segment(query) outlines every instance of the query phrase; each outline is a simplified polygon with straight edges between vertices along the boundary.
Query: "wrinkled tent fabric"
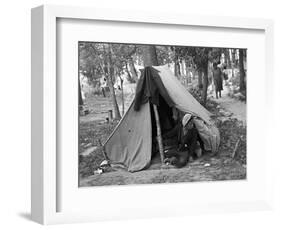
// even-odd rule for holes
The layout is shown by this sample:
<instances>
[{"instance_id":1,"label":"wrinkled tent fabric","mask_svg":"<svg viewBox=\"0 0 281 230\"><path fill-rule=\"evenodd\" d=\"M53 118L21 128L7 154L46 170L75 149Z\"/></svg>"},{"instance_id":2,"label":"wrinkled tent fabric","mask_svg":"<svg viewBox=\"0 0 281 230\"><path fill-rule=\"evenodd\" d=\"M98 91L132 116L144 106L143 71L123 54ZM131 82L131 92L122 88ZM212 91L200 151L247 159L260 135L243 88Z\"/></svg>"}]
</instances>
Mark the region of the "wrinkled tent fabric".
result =
<instances>
[{"instance_id":1,"label":"wrinkled tent fabric","mask_svg":"<svg viewBox=\"0 0 281 230\"><path fill-rule=\"evenodd\" d=\"M166 66L155 66L154 68L158 70L159 71L159 75L163 83L163 84L174 103L176 108L183 112L189 113L195 116L197 116L204 120L205 122L209 124L211 120L210 117L211 113L202 106L186 89L180 82L173 74L171 70Z\"/></svg>"},{"instance_id":2,"label":"wrinkled tent fabric","mask_svg":"<svg viewBox=\"0 0 281 230\"><path fill-rule=\"evenodd\" d=\"M208 151L210 151L214 153L218 150L220 142L220 138L219 131L215 125L205 123L204 121L198 118L194 118L194 123L197 129L201 139L203 141L205 150Z\"/></svg>"},{"instance_id":3,"label":"wrinkled tent fabric","mask_svg":"<svg viewBox=\"0 0 281 230\"><path fill-rule=\"evenodd\" d=\"M133 107L133 102L124 116L109 138L105 145L104 144L106 154L109 159L111 164L122 164L126 167L128 171L132 172L141 170L149 165L151 159L152 141L152 132L151 121L150 108L149 103L144 104L140 111L135 111Z\"/></svg>"},{"instance_id":4,"label":"wrinkled tent fabric","mask_svg":"<svg viewBox=\"0 0 281 230\"><path fill-rule=\"evenodd\" d=\"M144 96L140 93L144 93L148 89L155 86L165 87L161 89L157 88L152 91L157 92L163 97L171 99L170 106L172 105L181 111L186 113L190 113L195 116L195 123L206 150L214 152L217 152L220 141L219 131L212 122L210 117L211 113L206 110L183 86L167 66L157 66L155 67L146 67L143 72L144 76L139 80L136 92L135 99L124 116L105 143L104 145L106 154L111 164L122 164L131 172L139 171L149 166L151 160L152 142L152 130L150 104L151 100L146 96L151 95L148 91ZM137 111L134 109L136 100L138 100L139 106ZM154 84L149 86L145 85L146 79ZM148 78L160 78L155 81ZM168 96L163 96L166 92ZM162 83L158 83L160 79ZM153 69L158 71L153 71Z\"/></svg>"},{"instance_id":5,"label":"wrinkled tent fabric","mask_svg":"<svg viewBox=\"0 0 281 230\"><path fill-rule=\"evenodd\" d=\"M170 107L174 106L174 104L167 91L159 75L159 71L152 67L146 67L142 73L137 85L136 89L135 98L134 108L137 112L140 109L141 105L146 103L149 101L153 104L159 106L159 94L163 97L165 101Z\"/></svg>"}]
</instances>

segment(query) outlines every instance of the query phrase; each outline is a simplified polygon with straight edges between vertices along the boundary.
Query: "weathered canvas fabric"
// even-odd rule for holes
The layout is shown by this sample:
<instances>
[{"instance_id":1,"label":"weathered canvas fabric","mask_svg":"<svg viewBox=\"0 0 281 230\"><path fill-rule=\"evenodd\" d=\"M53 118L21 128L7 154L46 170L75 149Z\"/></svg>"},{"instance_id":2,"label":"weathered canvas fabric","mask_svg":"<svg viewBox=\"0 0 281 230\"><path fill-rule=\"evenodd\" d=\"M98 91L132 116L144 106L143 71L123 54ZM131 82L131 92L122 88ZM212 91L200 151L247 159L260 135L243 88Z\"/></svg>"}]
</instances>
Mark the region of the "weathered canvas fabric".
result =
<instances>
[{"instance_id":1,"label":"weathered canvas fabric","mask_svg":"<svg viewBox=\"0 0 281 230\"><path fill-rule=\"evenodd\" d=\"M218 149L220 142L220 138L219 131L212 121L210 117L211 113L202 106L184 87L173 74L170 69L166 66L153 67L158 70L162 81L169 95L174 103L176 108L183 112L191 114L199 118L194 119L196 127L202 140L204 143L205 150L210 151L214 153L218 151Z\"/></svg>"},{"instance_id":2,"label":"weathered canvas fabric","mask_svg":"<svg viewBox=\"0 0 281 230\"><path fill-rule=\"evenodd\" d=\"M146 103L149 101L153 104L157 105L158 107L160 104L160 94L162 97L170 107L174 106L174 103L166 89L164 85L160 75L158 74L160 73L156 68L150 67L148 67L143 70L140 78L137 85L135 95L135 101L134 108L137 112L141 107L141 105Z\"/></svg>"},{"instance_id":3,"label":"weathered canvas fabric","mask_svg":"<svg viewBox=\"0 0 281 230\"><path fill-rule=\"evenodd\" d=\"M115 163L122 164L131 172L142 170L149 165L151 160L152 140L152 130L150 104L150 100L146 100L144 104L138 106L139 110L137 112L134 108L135 99L124 116L104 145L107 157L108 157L111 163ZM219 131L213 124L210 117L211 113L204 108L184 87L173 74L167 66L152 67L157 70L164 87L169 96L172 101L173 106L183 112L192 114L196 117L195 124L198 130L200 136L204 144L205 149L213 152L217 152L220 141ZM154 77L152 73L150 77Z\"/></svg>"},{"instance_id":4,"label":"weathered canvas fabric","mask_svg":"<svg viewBox=\"0 0 281 230\"><path fill-rule=\"evenodd\" d=\"M183 112L189 113L193 115L197 116L204 120L205 122L210 123L210 117L211 113L202 106L184 87L180 82L173 74L171 70L166 66L155 66L157 67L153 67L159 71L159 75L169 95L173 101L175 105L176 108Z\"/></svg>"},{"instance_id":5,"label":"weathered canvas fabric","mask_svg":"<svg viewBox=\"0 0 281 230\"><path fill-rule=\"evenodd\" d=\"M134 101L128 110L105 144L105 149L107 156L112 164L120 163L127 167L127 170L131 172L138 171L144 168L149 165L151 159L152 139L151 121L150 108L149 103L143 104L140 111L135 111L133 107Z\"/></svg>"},{"instance_id":6,"label":"weathered canvas fabric","mask_svg":"<svg viewBox=\"0 0 281 230\"><path fill-rule=\"evenodd\" d=\"M207 151L211 151L213 153L217 152L219 147L220 142L220 138L219 131L215 125L206 123L202 120L198 118L194 118L194 123L197 129L201 139L203 141L205 150Z\"/></svg>"}]
</instances>

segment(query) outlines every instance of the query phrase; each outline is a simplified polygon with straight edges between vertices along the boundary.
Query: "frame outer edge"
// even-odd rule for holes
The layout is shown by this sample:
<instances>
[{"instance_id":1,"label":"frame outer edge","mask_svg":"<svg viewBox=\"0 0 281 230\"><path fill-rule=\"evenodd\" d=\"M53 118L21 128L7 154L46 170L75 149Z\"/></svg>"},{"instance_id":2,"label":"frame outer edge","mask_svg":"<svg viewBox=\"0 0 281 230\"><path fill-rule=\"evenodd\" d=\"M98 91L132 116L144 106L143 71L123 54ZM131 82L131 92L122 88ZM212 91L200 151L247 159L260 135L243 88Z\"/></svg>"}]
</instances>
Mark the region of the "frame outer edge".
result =
<instances>
[{"instance_id":1,"label":"frame outer edge","mask_svg":"<svg viewBox=\"0 0 281 230\"><path fill-rule=\"evenodd\" d=\"M266 200L271 209L274 209L276 205L274 201L274 190L275 182L277 179L275 175L272 170L269 170L274 163L273 160L274 159L273 154L275 151L276 146L272 138L272 133L274 133L276 119L274 119L274 115L276 112L274 107L276 99L274 92L276 92L276 81L274 73L274 21L269 19L266 22L265 35L266 35L265 40L265 45L266 49L265 54L265 63L266 87L266 105L268 110L266 120L270 122L267 126L267 132L269 135L266 136L266 145L269 150L266 156L266 177L267 187L266 196Z\"/></svg>"},{"instance_id":2,"label":"frame outer edge","mask_svg":"<svg viewBox=\"0 0 281 230\"><path fill-rule=\"evenodd\" d=\"M44 72L43 63L43 46L44 42L43 35L43 25L44 21L43 6L31 9L31 219L39 223L44 224L44 189L43 182L44 184L43 175L44 164L43 157L43 89L43 70Z\"/></svg>"},{"instance_id":3,"label":"frame outer edge","mask_svg":"<svg viewBox=\"0 0 281 230\"><path fill-rule=\"evenodd\" d=\"M63 6L45 5L32 9L31 56L32 67L31 70L31 91L32 99L31 116L32 120L31 137L32 142L31 145L32 164L31 193L32 198L31 207L31 219L39 223L44 224L65 223L66 219L72 218L70 222L85 221L93 220L92 215L83 217L75 215L75 219L71 214L63 212L57 213L55 207L56 194L52 186L56 184L53 180L56 175L55 165L56 159L52 154L54 149L55 137L50 137L50 133L54 133L55 128L50 128L48 124L52 124L56 115L47 110L55 104L56 92L52 87L57 85L51 81L55 81L54 71L50 71L49 67L55 67L55 54L56 48L55 37L56 33L55 28L55 23L56 19L61 17L77 19L87 19L111 21L139 22L144 23L168 24L177 25L180 18L185 20L180 24L211 27L238 28L265 30L266 36L270 36L266 43L268 45L272 39L272 20L251 18L237 18L227 17L225 22L217 25L217 19L226 17L218 17L210 16L204 17L198 16L194 18L178 15L174 20L173 15L168 15L161 13L156 15L148 14L152 17L144 17L143 12L139 12L135 15L121 15L112 11L109 12L104 9L94 8L87 8ZM272 72L273 66L269 65L267 68L267 73ZM265 58L271 57L268 52ZM92 15L95 15L94 19Z\"/></svg>"},{"instance_id":4,"label":"frame outer edge","mask_svg":"<svg viewBox=\"0 0 281 230\"><path fill-rule=\"evenodd\" d=\"M139 10L135 10L131 11L126 9L122 10L120 9L95 7L70 6L60 5L45 4L44 6L47 10L52 11L56 15L61 18L82 19L89 20L112 21L142 23L156 24L163 25L167 24L172 25L198 26L203 27L215 27L237 29L253 29L262 30L266 28L270 23L270 19L263 18L259 18L227 16L204 15L196 14L191 14L173 13L165 11L157 11L156 15L154 10L149 10L145 11Z\"/></svg>"}]
</instances>

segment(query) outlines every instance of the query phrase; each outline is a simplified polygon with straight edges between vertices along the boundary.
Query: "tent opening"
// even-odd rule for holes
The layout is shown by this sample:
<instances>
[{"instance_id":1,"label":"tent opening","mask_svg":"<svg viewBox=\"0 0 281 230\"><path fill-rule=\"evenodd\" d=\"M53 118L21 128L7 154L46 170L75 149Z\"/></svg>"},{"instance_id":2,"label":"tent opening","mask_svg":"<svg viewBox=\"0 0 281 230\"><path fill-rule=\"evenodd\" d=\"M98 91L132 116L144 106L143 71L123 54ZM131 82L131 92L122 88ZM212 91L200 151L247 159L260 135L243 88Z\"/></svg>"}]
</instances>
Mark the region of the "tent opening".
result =
<instances>
[{"instance_id":1,"label":"tent opening","mask_svg":"<svg viewBox=\"0 0 281 230\"><path fill-rule=\"evenodd\" d=\"M175 126L175 122L173 118L173 108L168 105L163 97L159 94L159 106L157 107L158 111L162 135L163 135L170 130ZM155 115L153 111L153 105L154 104L150 103L151 122L152 132L152 150L151 157L153 158L159 155L157 139L157 128L156 124Z\"/></svg>"}]
</instances>

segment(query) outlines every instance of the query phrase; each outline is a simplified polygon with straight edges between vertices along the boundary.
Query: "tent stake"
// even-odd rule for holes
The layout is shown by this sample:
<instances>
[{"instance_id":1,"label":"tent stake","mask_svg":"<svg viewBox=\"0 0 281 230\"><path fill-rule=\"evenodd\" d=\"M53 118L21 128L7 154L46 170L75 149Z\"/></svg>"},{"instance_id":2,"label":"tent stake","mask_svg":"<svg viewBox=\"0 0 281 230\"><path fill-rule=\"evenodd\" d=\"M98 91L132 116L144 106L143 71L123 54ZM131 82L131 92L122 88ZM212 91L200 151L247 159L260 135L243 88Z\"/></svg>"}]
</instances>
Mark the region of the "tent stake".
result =
<instances>
[{"instance_id":1,"label":"tent stake","mask_svg":"<svg viewBox=\"0 0 281 230\"><path fill-rule=\"evenodd\" d=\"M164 155L163 144L161 130L160 122L159 117L157 106L153 104L153 106L155 117L157 129L157 138L159 149L161 161L162 164L164 164Z\"/></svg>"}]
</instances>

